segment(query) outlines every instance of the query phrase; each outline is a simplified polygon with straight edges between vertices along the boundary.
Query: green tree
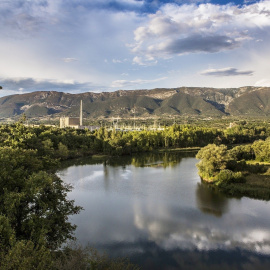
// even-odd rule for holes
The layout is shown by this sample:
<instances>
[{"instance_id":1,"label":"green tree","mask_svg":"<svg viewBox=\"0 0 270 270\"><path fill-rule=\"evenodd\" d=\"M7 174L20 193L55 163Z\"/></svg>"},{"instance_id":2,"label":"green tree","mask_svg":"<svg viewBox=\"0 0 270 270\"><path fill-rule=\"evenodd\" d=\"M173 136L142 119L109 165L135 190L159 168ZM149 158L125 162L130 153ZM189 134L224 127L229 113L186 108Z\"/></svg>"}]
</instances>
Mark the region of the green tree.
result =
<instances>
[{"instance_id":1,"label":"green tree","mask_svg":"<svg viewBox=\"0 0 270 270\"><path fill-rule=\"evenodd\" d=\"M256 158L256 160L263 162L270 162L270 139L265 140L267 141L260 140L256 141L252 144L252 148L254 151Z\"/></svg>"},{"instance_id":2,"label":"green tree","mask_svg":"<svg viewBox=\"0 0 270 270\"><path fill-rule=\"evenodd\" d=\"M60 157L62 159L67 159L69 154L68 147L62 143L60 142L58 145L58 152L57 150L58 157Z\"/></svg>"},{"instance_id":3,"label":"green tree","mask_svg":"<svg viewBox=\"0 0 270 270\"><path fill-rule=\"evenodd\" d=\"M0 148L0 162L2 170L0 176L0 187L2 191L0 198L0 216L6 217L15 234L16 240L30 240L37 244L44 238L45 245L51 249L57 248L67 239L71 239L75 226L68 221L68 216L78 213L81 208L74 205L74 202L67 199L67 193L71 190L70 186L63 183L61 179L54 174L43 171L43 165L36 155L36 151L19 149L6 148Z\"/></svg>"},{"instance_id":4,"label":"green tree","mask_svg":"<svg viewBox=\"0 0 270 270\"><path fill-rule=\"evenodd\" d=\"M222 145L218 146L214 144L210 144L200 150L196 156L196 158L201 159L201 160L197 165L200 174L203 178L208 179L213 177L218 174L221 170L226 169L227 164L230 159L230 157L228 153L226 145Z\"/></svg>"},{"instance_id":5,"label":"green tree","mask_svg":"<svg viewBox=\"0 0 270 270\"><path fill-rule=\"evenodd\" d=\"M43 246L36 245L31 241L22 240L16 242L8 249L6 253L0 252L0 270L36 270L53 269L53 261L52 256L50 250Z\"/></svg>"}]
</instances>

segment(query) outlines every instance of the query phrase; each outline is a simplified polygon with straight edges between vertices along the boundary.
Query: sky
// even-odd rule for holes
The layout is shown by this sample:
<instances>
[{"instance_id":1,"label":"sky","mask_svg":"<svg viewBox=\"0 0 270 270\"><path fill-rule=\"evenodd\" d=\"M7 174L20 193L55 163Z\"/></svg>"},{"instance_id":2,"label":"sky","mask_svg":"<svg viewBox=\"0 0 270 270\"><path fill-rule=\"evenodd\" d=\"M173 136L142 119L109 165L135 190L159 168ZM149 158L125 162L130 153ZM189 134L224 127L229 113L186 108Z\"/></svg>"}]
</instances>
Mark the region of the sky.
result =
<instances>
[{"instance_id":1,"label":"sky","mask_svg":"<svg viewBox=\"0 0 270 270\"><path fill-rule=\"evenodd\" d=\"M137 89L172 88L184 86L193 87L212 87L221 88L251 86L270 86L270 0L237 0L233 1L211 0L55 0L0 0L0 84L3 88L0 92L0 96L37 91L60 91L69 93L96 92Z\"/></svg>"}]
</instances>

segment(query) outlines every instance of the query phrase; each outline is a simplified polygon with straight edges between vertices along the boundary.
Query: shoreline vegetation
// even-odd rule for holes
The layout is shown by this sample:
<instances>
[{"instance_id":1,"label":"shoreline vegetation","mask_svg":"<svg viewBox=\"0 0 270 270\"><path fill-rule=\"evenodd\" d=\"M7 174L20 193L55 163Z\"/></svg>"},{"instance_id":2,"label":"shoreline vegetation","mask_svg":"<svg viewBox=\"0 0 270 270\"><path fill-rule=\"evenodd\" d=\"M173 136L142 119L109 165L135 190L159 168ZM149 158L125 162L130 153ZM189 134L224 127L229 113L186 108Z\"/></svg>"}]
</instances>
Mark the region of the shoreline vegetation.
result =
<instances>
[{"instance_id":1,"label":"shoreline vegetation","mask_svg":"<svg viewBox=\"0 0 270 270\"><path fill-rule=\"evenodd\" d=\"M84 265L80 269L121 269L119 265L125 265L125 269L137 269L137 267L124 260L116 261L100 256L95 253L87 254L79 247L73 248L68 246L64 249L60 249L68 240L72 240L76 226L69 222L68 216L79 213L82 209L67 198L67 194L71 188L67 185L56 175L56 171L60 166L62 161L82 157L90 156L101 159L107 156L119 156L154 151L161 152L198 152L197 157L201 160L198 164L200 178L210 180L209 185L222 191L231 196L248 196L268 200L270 199L270 171L267 166L253 162L270 162L270 128L268 123L261 122L260 124L248 123L244 121L230 128L224 129L194 125L174 125L159 131L125 131L108 130L103 127L94 131L67 128L63 129L41 125L33 127L27 127L21 122L0 125L0 162L1 166L0 181L1 194L0 199L0 268L4 270L13 269L63 269L60 265L65 265L65 269L77 259ZM225 145L238 145L229 149Z\"/></svg>"},{"instance_id":2,"label":"shoreline vegetation","mask_svg":"<svg viewBox=\"0 0 270 270\"><path fill-rule=\"evenodd\" d=\"M215 188L229 196L236 197L242 197L244 196L256 199L265 200L270 200L270 138L263 140L257 140L252 144L240 145L229 149L224 145L220 145L210 144L205 147L200 149L196 156L200 161L197 165L202 181L208 184L211 188Z\"/></svg>"}]
</instances>

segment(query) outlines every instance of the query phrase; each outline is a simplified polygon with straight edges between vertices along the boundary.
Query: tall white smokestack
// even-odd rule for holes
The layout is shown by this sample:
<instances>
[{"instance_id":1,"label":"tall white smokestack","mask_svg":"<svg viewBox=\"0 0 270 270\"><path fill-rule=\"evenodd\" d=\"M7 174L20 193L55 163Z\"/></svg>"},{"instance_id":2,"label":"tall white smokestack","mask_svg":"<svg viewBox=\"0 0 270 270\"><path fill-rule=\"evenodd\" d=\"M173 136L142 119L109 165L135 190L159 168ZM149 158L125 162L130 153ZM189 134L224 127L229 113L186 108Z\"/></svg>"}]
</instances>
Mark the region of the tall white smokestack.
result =
<instances>
[{"instance_id":1,"label":"tall white smokestack","mask_svg":"<svg viewBox=\"0 0 270 270\"><path fill-rule=\"evenodd\" d=\"M82 113L82 101L81 99L80 108L80 126L82 126L82 116L83 118Z\"/></svg>"}]
</instances>

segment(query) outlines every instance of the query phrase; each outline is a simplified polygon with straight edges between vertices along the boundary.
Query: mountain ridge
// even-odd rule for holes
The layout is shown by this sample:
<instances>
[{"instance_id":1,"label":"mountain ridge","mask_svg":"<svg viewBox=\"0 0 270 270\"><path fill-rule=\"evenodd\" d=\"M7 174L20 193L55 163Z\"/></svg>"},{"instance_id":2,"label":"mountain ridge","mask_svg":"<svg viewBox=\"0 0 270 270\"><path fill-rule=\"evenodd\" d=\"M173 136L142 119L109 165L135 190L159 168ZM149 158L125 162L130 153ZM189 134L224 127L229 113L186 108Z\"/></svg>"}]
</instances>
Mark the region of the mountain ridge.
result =
<instances>
[{"instance_id":1,"label":"mountain ridge","mask_svg":"<svg viewBox=\"0 0 270 270\"><path fill-rule=\"evenodd\" d=\"M141 117L182 115L189 116L199 115L204 116L215 116L220 117L224 115L266 116L270 115L270 87L255 87L248 86L237 88L219 88L197 87L161 88L146 90L119 90L112 92L100 92L102 93L88 92L75 94L53 91L39 91L23 94L18 94L7 96L0 98L0 118L10 118L25 114L28 118L52 116L58 117L63 115L70 116L78 116L80 100L83 100L83 113L84 117L94 118L111 117L115 116L124 117L130 117L135 115Z\"/></svg>"}]
</instances>

